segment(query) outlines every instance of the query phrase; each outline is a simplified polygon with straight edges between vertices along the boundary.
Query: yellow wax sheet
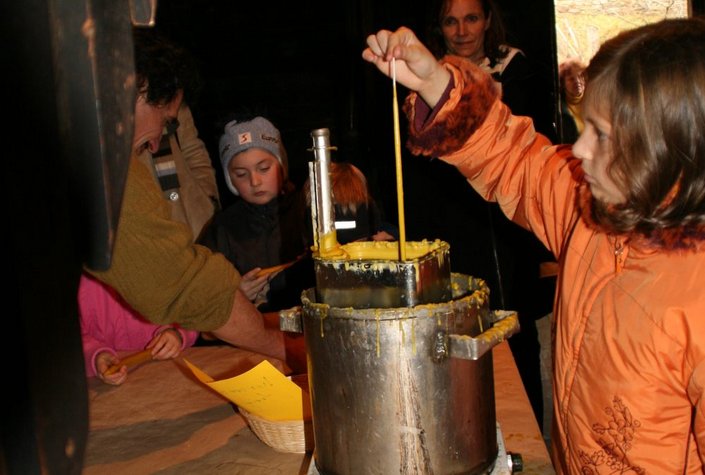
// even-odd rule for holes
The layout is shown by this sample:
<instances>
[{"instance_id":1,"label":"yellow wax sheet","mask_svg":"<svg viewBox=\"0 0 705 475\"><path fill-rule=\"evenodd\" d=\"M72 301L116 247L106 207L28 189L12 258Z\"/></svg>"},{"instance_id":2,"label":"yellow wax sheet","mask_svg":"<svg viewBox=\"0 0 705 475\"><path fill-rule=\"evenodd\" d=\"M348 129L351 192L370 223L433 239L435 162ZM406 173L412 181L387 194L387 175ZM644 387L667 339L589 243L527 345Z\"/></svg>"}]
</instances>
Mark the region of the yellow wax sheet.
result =
<instances>
[{"instance_id":1,"label":"yellow wax sheet","mask_svg":"<svg viewBox=\"0 0 705 475\"><path fill-rule=\"evenodd\" d=\"M302 420L305 414L310 419L310 408L305 406L310 405L308 396L300 387L285 376L266 360L247 372L225 380L215 381L208 375L184 358L185 363L199 380L238 406L255 415L271 421L279 421Z\"/></svg>"}]
</instances>

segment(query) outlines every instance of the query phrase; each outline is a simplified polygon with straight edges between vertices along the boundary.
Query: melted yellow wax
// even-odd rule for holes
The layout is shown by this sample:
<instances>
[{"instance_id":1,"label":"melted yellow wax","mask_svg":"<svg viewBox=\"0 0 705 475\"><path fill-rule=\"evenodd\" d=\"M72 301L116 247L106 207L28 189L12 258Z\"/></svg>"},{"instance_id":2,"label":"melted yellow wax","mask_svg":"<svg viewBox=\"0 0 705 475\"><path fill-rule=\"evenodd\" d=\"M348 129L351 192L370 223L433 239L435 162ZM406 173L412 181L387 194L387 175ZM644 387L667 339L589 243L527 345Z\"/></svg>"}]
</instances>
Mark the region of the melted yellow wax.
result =
<instances>
[{"instance_id":1,"label":"melted yellow wax","mask_svg":"<svg viewBox=\"0 0 705 475\"><path fill-rule=\"evenodd\" d=\"M399 323L400 330L402 333L402 346L406 346L406 335L403 328L402 322L407 320L410 324L410 341L412 348L412 354L416 356L416 346L415 331L416 317L412 318L410 309L406 308L405 311L405 315L403 319Z\"/></svg>"},{"instance_id":2,"label":"melted yellow wax","mask_svg":"<svg viewBox=\"0 0 705 475\"><path fill-rule=\"evenodd\" d=\"M336 230L327 233L320 237L319 248L317 251L321 257L334 259L339 258L345 259L345 254L337 240Z\"/></svg>"},{"instance_id":3,"label":"melted yellow wax","mask_svg":"<svg viewBox=\"0 0 705 475\"><path fill-rule=\"evenodd\" d=\"M338 245L337 249L321 246L322 249L331 249L325 254L319 251L320 257L336 260L377 260L396 261L399 253L399 243L387 241L363 241L361 242L353 242L342 245ZM404 247L407 259L411 260L420 258L440 248L445 245L441 240L430 241L424 240L420 241L406 242Z\"/></svg>"},{"instance_id":4,"label":"melted yellow wax","mask_svg":"<svg viewBox=\"0 0 705 475\"><path fill-rule=\"evenodd\" d=\"M324 336L324 321L327 316L327 314L323 314L325 315L321 315L321 317L319 321L320 323L320 335L322 339Z\"/></svg>"}]
</instances>

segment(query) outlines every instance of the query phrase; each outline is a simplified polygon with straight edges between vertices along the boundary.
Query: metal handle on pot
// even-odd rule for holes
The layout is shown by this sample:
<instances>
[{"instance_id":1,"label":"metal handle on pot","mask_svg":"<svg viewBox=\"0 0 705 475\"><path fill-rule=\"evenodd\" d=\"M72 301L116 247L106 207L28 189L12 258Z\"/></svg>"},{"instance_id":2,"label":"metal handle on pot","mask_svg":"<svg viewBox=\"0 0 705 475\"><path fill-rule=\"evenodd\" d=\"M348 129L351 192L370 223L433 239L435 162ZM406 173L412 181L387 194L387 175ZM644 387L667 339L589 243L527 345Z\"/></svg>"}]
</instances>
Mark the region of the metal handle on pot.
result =
<instances>
[{"instance_id":1,"label":"metal handle on pot","mask_svg":"<svg viewBox=\"0 0 705 475\"><path fill-rule=\"evenodd\" d=\"M450 335L448 344L450 357L469 360L476 360L480 358L495 346L519 331L519 325L518 316L515 311L497 310L493 312L493 327L484 332L476 337L472 337L465 335L458 335L454 334Z\"/></svg>"},{"instance_id":2,"label":"metal handle on pot","mask_svg":"<svg viewBox=\"0 0 705 475\"><path fill-rule=\"evenodd\" d=\"M492 313L493 317L493 326L476 337L454 334L448 335L442 331L437 332L433 348L433 360L440 362L449 356L455 358L470 360L478 360L495 346L519 331L518 315L515 311L497 310ZM279 312L280 330L297 333L303 333L302 306L296 306Z\"/></svg>"},{"instance_id":3,"label":"metal handle on pot","mask_svg":"<svg viewBox=\"0 0 705 475\"><path fill-rule=\"evenodd\" d=\"M280 310L279 313L280 330L295 333L303 333L302 308L301 306L296 306L288 309Z\"/></svg>"}]
</instances>

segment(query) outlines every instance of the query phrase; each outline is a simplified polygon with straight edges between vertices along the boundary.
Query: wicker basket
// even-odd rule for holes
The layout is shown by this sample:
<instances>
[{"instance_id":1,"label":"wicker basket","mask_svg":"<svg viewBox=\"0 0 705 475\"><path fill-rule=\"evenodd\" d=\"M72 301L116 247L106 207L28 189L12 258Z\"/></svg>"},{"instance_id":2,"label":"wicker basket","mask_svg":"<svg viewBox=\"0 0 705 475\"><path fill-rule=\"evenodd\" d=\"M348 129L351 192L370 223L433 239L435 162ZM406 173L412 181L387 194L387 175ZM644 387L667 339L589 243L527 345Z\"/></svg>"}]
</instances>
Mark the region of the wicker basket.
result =
<instances>
[{"instance_id":1,"label":"wicker basket","mask_svg":"<svg viewBox=\"0 0 705 475\"><path fill-rule=\"evenodd\" d=\"M264 419L248 412L242 408L239 409L240 414L244 417L251 429L260 440L277 451L289 453L304 453L313 449L313 432L311 420L281 421L272 421Z\"/></svg>"}]
</instances>

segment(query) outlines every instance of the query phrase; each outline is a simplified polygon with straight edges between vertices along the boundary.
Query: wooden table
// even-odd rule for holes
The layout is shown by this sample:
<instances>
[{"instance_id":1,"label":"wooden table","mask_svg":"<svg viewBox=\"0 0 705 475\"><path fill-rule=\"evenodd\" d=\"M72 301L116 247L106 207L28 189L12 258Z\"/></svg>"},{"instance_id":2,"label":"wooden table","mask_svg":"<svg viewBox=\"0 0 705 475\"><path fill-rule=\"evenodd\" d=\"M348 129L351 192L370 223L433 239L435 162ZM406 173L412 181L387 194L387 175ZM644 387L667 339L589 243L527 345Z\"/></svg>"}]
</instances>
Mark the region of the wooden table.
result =
<instances>
[{"instance_id":1,"label":"wooden table","mask_svg":"<svg viewBox=\"0 0 705 475\"><path fill-rule=\"evenodd\" d=\"M126 383L120 387L108 386L95 379L89 380L90 416L90 430L87 451L84 461L84 474L207 474L216 473L246 475L261 475L268 474L298 475L307 474L311 455L278 453L257 439L231 404L196 380L180 359L147 363L131 372ZM508 451L521 454L524 461L524 474L555 474L507 343L503 342L493 350L497 416ZM191 347L182 355L217 380L237 375L253 367L265 358L260 355L228 346Z\"/></svg>"},{"instance_id":2,"label":"wooden table","mask_svg":"<svg viewBox=\"0 0 705 475\"><path fill-rule=\"evenodd\" d=\"M524 462L523 474L554 474L555 472L538 425L507 342L505 341L493 349L494 376L495 382L495 399L497 419L504 438L507 451L521 454Z\"/></svg>"}]
</instances>

